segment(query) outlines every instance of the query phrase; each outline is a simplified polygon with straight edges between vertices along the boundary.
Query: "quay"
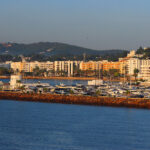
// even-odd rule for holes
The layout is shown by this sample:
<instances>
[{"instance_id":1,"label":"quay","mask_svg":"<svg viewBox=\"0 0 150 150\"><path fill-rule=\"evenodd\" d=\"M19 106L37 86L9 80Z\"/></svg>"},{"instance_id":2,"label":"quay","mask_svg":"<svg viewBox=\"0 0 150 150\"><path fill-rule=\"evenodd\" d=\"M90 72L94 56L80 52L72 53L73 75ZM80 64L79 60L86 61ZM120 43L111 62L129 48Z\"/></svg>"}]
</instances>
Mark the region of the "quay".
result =
<instances>
[{"instance_id":1,"label":"quay","mask_svg":"<svg viewBox=\"0 0 150 150\"><path fill-rule=\"evenodd\" d=\"M47 79L54 80L93 80L96 78L92 77L63 77L59 76L61 77L57 76L59 77L55 76L48 77L40 76L24 76L21 78L26 79L42 79L40 80L44 79L43 80ZM10 79L11 76L0 76L0 79Z\"/></svg>"},{"instance_id":2,"label":"quay","mask_svg":"<svg viewBox=\"0 0 150 150\"><path fill-rule=\"evenodd\" d=\"M99 78L91 77L65 77L57 76L59 77L55 76L48 77L38 76L23 76L22 79L33 79L46 80L46 79L49 80L88 80L86 81L90 80L94 80ZM120 79L113 79L110 81L123 81L127 79L122 78L118 78ZM10 79L11 76L0 76L0 79ZM105 77L102 79L105 81L109 81L109 79Z\"/></svg>"},{"instance_id":3,"label":"quay","mask_svg":"<svg viewBox=\"0 0 150 150\"><path fill-rule=\"evenodd\" d=\"M37 93L31 94L16 92L2 92L1 90L0 95L0 100L14 100L21 101L38 102L53 103L72 104L86 105L103 106L121 107L138 108L143 108L150 109L150 99L140 98L122 98L110 97L100 96L96 97L92 96L82 96L68 95L50 94L35 94Z\"/></svg>"}]
</instances>

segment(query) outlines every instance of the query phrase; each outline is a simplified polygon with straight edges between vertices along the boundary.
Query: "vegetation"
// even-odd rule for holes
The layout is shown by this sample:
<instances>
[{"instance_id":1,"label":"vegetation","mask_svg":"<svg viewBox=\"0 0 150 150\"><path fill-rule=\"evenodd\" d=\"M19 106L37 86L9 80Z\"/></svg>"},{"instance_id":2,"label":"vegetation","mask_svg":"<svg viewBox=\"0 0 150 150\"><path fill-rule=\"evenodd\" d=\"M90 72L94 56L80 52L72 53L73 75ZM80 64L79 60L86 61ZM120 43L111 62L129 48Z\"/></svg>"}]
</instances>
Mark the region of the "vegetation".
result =
<instances>
[{"instance_id":1,"label":"vegetation","mask_svg":"<svg viewBox=\"0 0 150 150\"><path fill-rule=\"evenodd\" d=\"M85 52L86 56L86 60L100 60L105 59L115 61L117 61L119 57L124 57L126 56L128 51L124 50L97 50L89 49L72 45L60 43L42 42L38 43L28 44L24 44L10 43L0 44L0 50L2 55L0 57L0 61L2 62L11 60L15 61L19 61L21 58L18 56L21 55L32 57L30 61L36 61L34 60L40 61L44 61L67 60L83 60L83 55Z\"/></svg>"},{"instance_id":2,"label":"vegetation","mask_svg":"<svg viewBox=\"0 0 150 150\"><path fill-rule=\"evenodd\" d=\"M101 92L102 91L98 90L96 92L96 96L100 96Z\"/></svg>"},{"instance_id":3,"label":"vegetation","mask_svg":"<svg viewBox=\"0 0 150 150\"><path fill-rule=\"evenodd\" d=\"M117 79L118 79L122 76L121 75L118 69L111 69L108 71L104 70L104 72L102 69L98 70L81 70L77 67L74 68L73 76L76 77L89 77L102 78L104 77L110 80ZM67 77L68 75L68 73L64 71L56 71L52 70L48 71L45 69L39 69L39 67L37 67L33 69L33 72L24 72L23 75L26 76L47 76L45 77L56 76Z\"/></svg>"},{"instance_id":4,"label":"vegetation","mask_svg":"<svg viewBox=\"0 0 150 150\"><path fill-rule=\"evenodd\" d=\"M143 46L141 46L137 49L136 54L143 54L144 50L142 47Z\"/></svg>"},{"instance_id":5,"label":"vegetation","mask_svg":"<svg viewBox=\"0 0 150 150\"><path fill-rule=\"evenodd\" d=\"M136 67L134 70L134 73L135 81L137 81L137 78L139 71Z\"/></svg>"},{"instance_id":6,"label":"vegetation","mask_svg":"<svg viewBox=\"0 0 150 150\"><path fill-rule=\"evenodd\" d=\"M39 67L35 67L33 70L33 75L36 76L44 76L47 71L45 70L47 69L39 69Z\"/></svg>"},{"instance_id":7,"label":"vegetation","mask_svg":"<svg viewBox=\"0 0 150 150\"><path fill-rule=\"evenodd\" d=\"M23 92L25 89L25 85L21 86L18 88Z\"/></svg>"},{"instance_id":8,"label":"vegetation","mask_svg":"<svg viewBox=\"0 0 150 150\"><path fill-rule=\"evenodd\" d=\"M128 90L126 90L126 95L128 95L132 93Z\"/></svg>"},{"instance_id":9,"label":"vegetation","mask_svg":"<svg viewBox=\"0 0 150 150\"><path fill-rule=\"evenodd\" d=\"M102 76L108 78L110 80L115 79L119 79L119 77L121 77L120 71L117 69L109 69L108 71L104 70L103 72L102 70Z\"/></svg>"},{"instance_id":10,"label":"vegetation","mask_svg":"<svg viewBox=\"0 0 150 150\"><path fill-rule=\"evenodd\" d=\"M0 67L0 75L9 75L14 72L13 71L12 69L8 69L3 67Z\"/></svg>"},{"instance_id":11,"label":"vegetation","mask_svg":"<svg viewBox=\"0 0 150 150\"><path fill-rule=\"evenodd\" d=\"M150 58L150 48L149 47L145 49L144 49L141 47L140 46L138 50L137 48L136 54L143 54L143 57L141 58L145 59Z\"/></svg>"},{"instance_id":12,"label":"vegetation","mask_svg":"<svg viewBox=\"0 0 150 150\"><path fill-rule=\"evenodd\" d=\"M0 55L0 62L10 61L13 60L13 56L11 55L10 55L6 54L8 55Z\"/></svg>"},{"instance_id":13,"label":"vegetation","mask_svg":"<svg viewBox=\"0 0 150 150\"><path fill-rule=\"evenodd\" d=\"M60 54L51 56L45 55L36 54L32 55L28 55L29 58L30 56L30 60L28 61L37 61L41 62L50 61L64 61L73 60L71 61L76 60L81 61L83 60L83 56L80 52L81 55L66 55L68 54L60 55L58 55ZM102 56L101 54L95 55L87 55L86 60L87 61L91 60L94 61L106 60L113 61L117 61L119 57L124 57L128 54L127 53L126 51L120 52L118 53L114 51L115 52L111 51L113 52L109 54L105 53ZM17 62L21 61L21 57L20 56L4 55L0 55L0 62L10 61Z\"/></svg>"}]
</instances>

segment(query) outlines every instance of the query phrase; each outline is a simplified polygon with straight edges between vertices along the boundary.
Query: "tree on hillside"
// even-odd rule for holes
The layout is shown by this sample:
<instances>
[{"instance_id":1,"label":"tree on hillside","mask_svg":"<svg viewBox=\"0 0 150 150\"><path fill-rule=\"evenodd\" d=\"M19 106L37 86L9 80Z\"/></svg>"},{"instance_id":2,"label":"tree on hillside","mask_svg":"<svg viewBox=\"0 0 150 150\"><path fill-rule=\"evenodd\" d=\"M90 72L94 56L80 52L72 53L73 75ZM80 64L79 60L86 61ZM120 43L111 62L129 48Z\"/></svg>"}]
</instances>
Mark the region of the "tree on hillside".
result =
<instances>
[{"instance_id":1,"label":"tree on hillside","mask_svg":"<svg viewBox=\"0 0 150 150\"><path fill-rule=\"evenodd\" d=\"M2 67L0 67L0 75L9 75L10 74L9 69Z\"/></svg>"},{"instance_id":2,"label":"tree on hillside","mask_svg":"<svg viewBox=\"0 0 150 150\"><path fill-rule=\"evenodd\" d=\"M143 54L144 50L141 45L137 50L136 53L139 54Z\"/></svg>"}]
</instances>

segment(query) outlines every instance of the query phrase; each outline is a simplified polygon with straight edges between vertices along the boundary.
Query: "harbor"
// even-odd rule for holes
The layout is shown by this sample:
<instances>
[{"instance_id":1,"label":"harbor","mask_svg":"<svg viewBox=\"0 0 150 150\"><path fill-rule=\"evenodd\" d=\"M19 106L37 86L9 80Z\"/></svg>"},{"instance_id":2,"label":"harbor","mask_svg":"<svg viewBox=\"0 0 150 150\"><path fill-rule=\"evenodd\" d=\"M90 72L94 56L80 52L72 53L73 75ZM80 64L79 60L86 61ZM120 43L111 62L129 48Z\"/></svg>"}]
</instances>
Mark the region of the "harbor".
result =
<instances>
[{"instance_id":1,"label":"harbor","mask_svg":"<svg viewBox=\"0 0 150 150\"><path fill-rule=\"evenodd\" d=\"M53 80L24 80L21 75L12 75L10 79L10 81L4 82L0 81L0 99L2 99L9 100L9 99L21 101L43 102L50 103L76 104L85 105L107 106L120 107L144 108L150 109L150 87L142 85L138 86L134 84L134 82L130 83L118 82L113 82L100 80L98 79L86 81L82 81L80 80L75 82L74 80L70 81L70 83L68 79L68 83L63 81L64 80L57 80L56 79L57 83L53 83Z\"/></svg>"},{"instance_id":2,"label":"harbor","mask_svg":"<svg viewBox=\"0 0 150 150\"><path fill-rule=\"evenodd\" d=\"M15 92L0 92L0 99L4 100L12 100L23 101L36 102L53 103L72 104L87 105L104 106L121 107L140 108L145 108L150 109L150 99L136 98L125 98L107 97L101 96L97 97L91 96L82 96L68 95L50 94L30 94Z\"/></svg>"},{"instance_id":3,"label":"harbor","mask_svg":"<svg viewBox=\"0 0 150 150\"><path fill-rule=\"evenodd\" d=\"M101 96L109 97L126 98L144 98L149 99L150 97L150 86L142 85L138 85L134 82L122 82L106 81L98 79L85 81L85 80L58 80L30 80L31 79L26 80L22 79L22 75L12 75L9 81L8 79L7 82L2 82L5 80L1 80L0 85L0 91L2 91L9 92L9 91L13 92L28 93L28 94L32 93L36 94L40 93L47 94L58 94L67 95L94 96L94 97ZM56 81L56 83L52 82Z\"/></svg>"}]
</instances>

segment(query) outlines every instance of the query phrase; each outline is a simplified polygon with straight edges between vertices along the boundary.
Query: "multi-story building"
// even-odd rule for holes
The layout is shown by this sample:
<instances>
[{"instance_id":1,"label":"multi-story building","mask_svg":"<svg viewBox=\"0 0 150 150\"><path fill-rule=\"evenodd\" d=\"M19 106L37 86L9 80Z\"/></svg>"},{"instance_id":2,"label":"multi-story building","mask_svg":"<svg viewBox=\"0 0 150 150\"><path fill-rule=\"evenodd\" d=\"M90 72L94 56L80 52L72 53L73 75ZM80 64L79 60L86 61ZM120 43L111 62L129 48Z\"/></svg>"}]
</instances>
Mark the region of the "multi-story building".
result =
<instances>
[{"instance_id":1,"label":"multi-story building","mask_svg":"<svg viewBox=\"0 0 150 150\"><path fill-rule=\"evenodd\" d=\"M11 62L11 66L10 64L11 68L15 71L19 71L20 73L23 69L22 68L22 62Z\"/></svg>"},{"instance_id":2,"label":"multi-story building","mask_svg":"<svg viewBox=\"0 0 150 150\"><path fill-rule=\"evenodd\" d=\"M140 72L139 77L145 79L145 80L149 80L150 82L150 60L140 60L141 64Z\"/></svg>"},{"instance_id":3,"label":"multi-story building","mask_svg":"<svg viewBox=\"0 0 150 150\"><path fill-rule=\"evenodd\" d=\"M55 69L54 68L54 63L52 62L46 61L48 62L37 62L39 61L31 62L27 62L23 61L25 62L12 62L11 64L11 68L15 71L23 72L21 71L26 72L33 72L33 69L37 67L39 67L39 69L46 69L47 71Z\"/></svg>"},{"instance_id":4,"label":"multi-story building","mask_svg":"<svg viewBox=\"0 0 150 150\"><path fill-rule=\"evenodd\" d=\"M60 71L65 72L69 75L67 76L73 76L74 66L74 65L77 66L78 65L78 61L55 61L54 64L54 71L56 72L60 72L58 71L62 72Z\"/></svg>"},{"instance_id":5,"label":"multi-story building","mask_svg":"<svg viewBox=\"0 0 150 150\"><path fill-rule=\"evenodd\" d=\"M120 70L120 62L104 62L103 65L103 70L109 71L111 69L115 69Z\"/></svg>"},{"instance_id":6,"label":"multi-story building","mask_svg":"<svg viewBox=\"0 0 150 150\"><path fill-rule=\"evenodd\" d=\"M46 71L50 71L54 70L56 72L65 72L69 75L67 76L73 76L73 73L74 65L77 66L79 65L79 62L77 61L61 61L49 62L51 61L43 62L37 62L39 61L29 62L24 61L20 62L11 62L11 68L16 72L33 72L34 68L38 67L40 69L45 69Z\"/></svg>"},{"instance_id":7,"label":"multi-story building","mask_svg":"<svg viewBox=\"0 0 150 150\"><path fill-rule=\"evenodd\" d=\"M141 78L145 80L150 80L150 60L148 59L131 58L128 60L127 69L127 71L129 76L133 76L134 74L134 70L137 69L139 70L138 77L139 78Z\"/></svg>"},{"instance_id":8,"label":"multi-story building","mask_svg":"<svg viewBox=\"0 0 150 150\"><path fill-rule=\"evenodd\" d=\"M127 68L128 70L128 60L131 58L126 57L125 58L121 58L119 59L120 65L120 74L124 74L124 75L128 73L127 70L128 72Z\"/></svg>"},{"instance_id":9,"label":"multi-story building","mask_svg":"<svg viewBox=\"0 0 150 150\"><path fill-rule=\"evenodd\" d=\"M40 69L45 69L47 71L54 70L54 63L49 61L45 62L41 62L35 61L34 62L30 62L29 65L30 65L29 68L30 66L30 71L28 72L33 72L33 69L37 67Z\"/></svg>"},{"instance_id":10,"label":"multi-story building","mask_svg":"<svg viewBox=\"0 0 150 150\"><path fill-rule=\"evenodd\" d=\"M150 80L150 60L138 58L138 56L134 50L133 50L124 58L120 58L118 62L108 62L107 60L99 61L90 61L86 62L82 61L59 61L49 62L51 61L43 62L37 62L39 61L29 62L25 61L25 59L22 59L22 62L10 62L5 64L10 64L10 66L14 71L25 72L33 72L34 68L39 67L39 69L45 69L48 71L55 71L56 75L61 75L59 74L61 71L62 75L64 73L68 75L69 76L73 76L73 73L77 70L79 69L84 71L89 70L100 70L100 69L108 71L111 69L115 69L120 70L121 75L122 74L126 74L130 76L133 76L134 74L134 69L139 69L138 78L142 78L148 80ZM3 66L4 64L0 65Z\"/></svg>"},{"instance_id":11,"label":"multi-story building","mask_svg":"<svg viewBox=\"0 0 150 150\"><path fill-rule=\"evenodd\" d=\"M94 61L82 62L84 61L80 62L80 67L79 68L84 71L87 70L97 70L102 69L102 61L96 61L98 62Z\"/></svg>"},{"instance_id":12,"label":"multi-story building","mask_svg":"<svg viewBox=\"0 0 150 150\"><path fill-rule=\"evenodd\" d=\"M130 74L130 76L134 74L134 70L137 69L140 71L141 65L141 63L139 59L137 58L130 58L127 62L127 72L129 76Z\"/></svg>"},{"instance_id":13,"label":"multi-story building","mask_svg":"<svg viewBox=\"0 0 150 150\"><path fill-rule=\"evenodd\" d=\"M119 58L120 66L120 73L123 74L128 74L128 60L136 56L136 51L135 50L131 50L128 54L127 57L121 58Z\"/></svg>"},{"instance_id":14,"label":"multi-story building","mask_svg":"<svg viewBox=\"0 0 150 150\"><path fill-rule=\"evenodd\" d=\"M131 58L135 56L136 55L136 51L135 50L131 50L127 55L127 58Z\"/></svg>"}]
</instances>

